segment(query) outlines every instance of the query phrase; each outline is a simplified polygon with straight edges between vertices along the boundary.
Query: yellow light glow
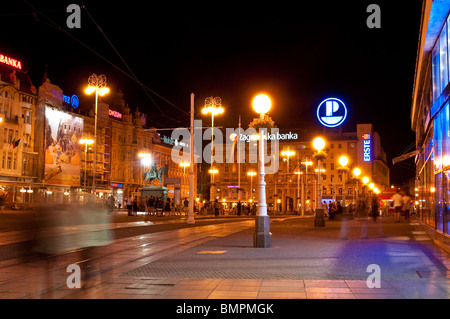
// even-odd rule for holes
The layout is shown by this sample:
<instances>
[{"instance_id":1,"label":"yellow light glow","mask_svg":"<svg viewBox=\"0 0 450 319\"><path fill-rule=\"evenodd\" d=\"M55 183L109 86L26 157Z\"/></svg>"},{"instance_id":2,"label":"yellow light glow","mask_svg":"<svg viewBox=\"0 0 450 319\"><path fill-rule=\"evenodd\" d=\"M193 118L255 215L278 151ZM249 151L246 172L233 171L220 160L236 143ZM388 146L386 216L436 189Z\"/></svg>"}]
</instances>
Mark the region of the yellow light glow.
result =
<instances>
[{"instance_id":1,"label":"yellow light glow","mask_svg":"<svg viewBox=\"0 0 450 319\"><path fill-rule=\"evenodd\" d=\"M282 151L281 154L283 156L287 156L287 157L295 155L295 151L285 150L287 151Z\"/></svg>"},{"instance_id":2,"label":"yellow light glow","mask_svg":"<svg viewBox=\"0 0 450 319\"><path fill-rule=\"evenodd\" d=\"M368 185L370 189L373 189L375 187L374 183L371 183Z\"/></svg>"},{"instance_id":3,"label":"yellow light glow","mask_svg":"<svg viewBox=\"0 0 450 319\"><path fill-rule=\"evenodd\" d=\"M339 159L339 164L344 167L348 164L348 158L345 156L341 156Z\"/></svg>"},{"instance_id":4,"label":"yellow light glow","mask_svg":"<svg viewBox=\"0 0 450 319\"><path fill-rule=\"evenodd\" d=\"M317 150L319 151L323 149L325 146L325 140L323 138L319 137L315 139L314 139L313 143L313 147Z\"/></svg>"},{"instance_id":5,"label":"yellow light glow","mask_svg":"<svg viewBox=\"0 0 450 319\"><path fill-rule=\"evenodd\" d=\"M190 165L190 163L186 162L181 162L179 165L182 167L189 167Z\"/></svg>"},{"instance_id":6,"label":"yellow light glow","mask_svg":"<svg viewBox=\"0 0 450 319\"><path fill-rule=\"evenodd\" d=\"M365 178L364 176L362 180L364 184L367 184L369 181L369 179L366 175Z\"/></svg>"},{"instance_id":7,"label":"yellow light glow","mask_svg":"<svg viewBox=\"0 0 450 319\"><path fill-rule=\"evenodd\" d=\"M361 174L361 170L358 168L356 168L353 170L353 174L357 177Z\"/></svg>"},{"instance_id":8,"label":"yellow light glow","mask_svg":"<svg viewBox=\"0 0 450 319\"><path fill-rule=\"evenodd\" d=\"M430 190L431 193L434 193L435 191L435 187L431 187Z\"/></svg>"},{"instance_id":9,"label":"yellow light glow","mask_svg":"<svg viewBox=\"0 0 450 319\"><path fill-rule=\"evenodd\" d=\"M88 86L85 90L85 93L89 95L93 93L94 91L95 93L96 88L92 86Z\"/></svg>"},{"instance_id":10,"label":"yellow light glow","mask_svg":"<svg viewBox=\"0 0 450 319\"><path fill-rule=\"evenodd\" d=\"M138 157L141 158L147 157L151 157L151 154L149 153L142 152L138 154Z\"/></svg>"},{"instance_id":11,"label":"yellow light glow","mask_svg":"<svg viewBox=\"0 0 450 319\"><path fill-rule=\"evenodd\" d=\"M90 145L94 143L94 140L93 139L85 138L84 139L80 139L79 142L81 144L83 144Z\"/></svg>"},{"instance_id":12,"label":"yellow light glow","mask_svg":"<svg viewBox=\"0 0 450 319\"><path fill-rule=\"evenodd\" d=\"M268 112L270 110L271 106L271 101L269 97L267 95L263 94L258 94L253 100L252 104L255 111L260 114L264 114Z\"/></svg>"},{"instance_id":13,"label":"yellow light glow","mask_svg":"<svg viewBox=\"0 0 450 319\"><path fill-rule=\"evenodd\" d=\"M218 170L216 169L210 169L209 172L210 174L214 174L218 173Z\"/></svg>"},{"instance_id":14,"label":"yellow light glow","mask_svg":"<svg viewBox=\"0 0 450 319\"><path fill-rule=\"evenodd\" d=\"M100 91L98 92L100 96L103 96L109 93L110 90L108 89L110 88L104 87L98 90Z\"/></svg>"},{"instance_id":15,"label":"yellow light glow","mask_svg":"<svg viewBox=\"0 0 450 319\"><path fill-rule=\"evenodd\" d=\"M249 171L251 172L247 172L247 175L250 176L255 176L257 173L253 171Z\"/></svg>"}]
</instances>

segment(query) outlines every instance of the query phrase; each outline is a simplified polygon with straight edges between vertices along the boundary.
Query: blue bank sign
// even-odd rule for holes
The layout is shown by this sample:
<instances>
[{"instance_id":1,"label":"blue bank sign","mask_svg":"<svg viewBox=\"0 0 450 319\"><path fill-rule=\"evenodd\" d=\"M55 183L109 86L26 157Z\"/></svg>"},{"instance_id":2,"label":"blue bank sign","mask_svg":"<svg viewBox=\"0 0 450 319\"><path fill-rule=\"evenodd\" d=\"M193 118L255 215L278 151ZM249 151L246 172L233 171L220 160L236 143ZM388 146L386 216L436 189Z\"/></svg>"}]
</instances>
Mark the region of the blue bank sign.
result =
<instances>
[{"instance_id":1,"label":"blue bank sign","mask_svg":"<svg viewBox=\"0 0 450 319\"><path fill-rule=\"evenodd\" d=\"M336 127L342 124L345 120L347 116L347 109L344 103L340 100L336 98L328 98L320 103L317 109L317 117L320 123L325 126L331 128Z\"/></svg>"}]
</instances>

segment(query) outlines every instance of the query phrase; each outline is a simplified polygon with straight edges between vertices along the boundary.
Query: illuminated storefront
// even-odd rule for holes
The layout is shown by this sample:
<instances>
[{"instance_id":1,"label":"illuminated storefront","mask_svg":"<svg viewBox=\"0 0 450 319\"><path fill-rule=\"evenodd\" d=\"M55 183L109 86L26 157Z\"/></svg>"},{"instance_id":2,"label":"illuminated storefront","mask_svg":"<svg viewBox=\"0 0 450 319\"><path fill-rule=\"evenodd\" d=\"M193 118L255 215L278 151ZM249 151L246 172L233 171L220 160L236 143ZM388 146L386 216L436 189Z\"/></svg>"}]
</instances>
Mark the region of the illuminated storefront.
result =
<instances>
[{"instance_id":1,"label":"illuminated storefront","mask_svg":"<svg viewBox=\"0 0 450 319\"><path fill-rule=\"evenodd\" d=\"M416 133L416 144L418 152L416 159L416 204L418 215L423 221L433 227L439 232L448 235L450 224L449 206L450 196L449 192L450 162L450 109L449 105L450 87L449 83L450 75L450 51L450 20L449 16L450 2L424 1L421 31L416 66L416 70L411 117L412 128Z\"/></svg>"}]
</instances>

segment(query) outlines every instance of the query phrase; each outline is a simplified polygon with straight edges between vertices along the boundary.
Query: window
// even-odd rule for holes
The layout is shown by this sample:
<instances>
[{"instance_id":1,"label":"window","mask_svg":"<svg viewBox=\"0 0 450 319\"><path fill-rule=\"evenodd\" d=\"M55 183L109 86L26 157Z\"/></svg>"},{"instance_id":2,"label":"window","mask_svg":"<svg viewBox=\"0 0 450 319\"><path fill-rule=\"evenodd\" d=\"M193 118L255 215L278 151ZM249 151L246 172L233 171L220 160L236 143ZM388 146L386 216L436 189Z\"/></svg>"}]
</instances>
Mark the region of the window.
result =
<instances>
[{"instance_id":1,"label":"window","mask_svg":"<svg viewBox=\"0 0 450 319\"><path fill-rule=\"evenodd\" d=\"M330 165L330 169L333 170L334 170L334 163L331 163Z\"/></svg>"},{"instance_id":2,"label":"window","mask_svg":"<svg viewBox=\"0 0 450 319\"><path fill-rule=\"evenodd\" d=\"M341 149L342 148L342 144L338 144L338 148Z\"/></svg>"},{"instance_id":3,"label":"window","mask_svg":"<svg viewBox=\"0 0 450 319\"><path fill-rule=\"evenodd\" d=\"M440 64L440 84L441 92L444 90L448 82L448 69L447 48L447 29L448 28L444 27L441 33L439 40L439 44L440 52L439 50Z\"/></svg>"},{"instance_id":4,"label":"window","mask_svg":"<svg viewBox=\"0 0 450 319\"><path fill-rule=\"evenodd\" d=\"M432 56L432 72L433 92L433 103L436 102L440 94L440 85L439 76L440 72L439 71L440 67L439 66L439 46L436 46L433 51Z\"/></svg>"}]
</instances>

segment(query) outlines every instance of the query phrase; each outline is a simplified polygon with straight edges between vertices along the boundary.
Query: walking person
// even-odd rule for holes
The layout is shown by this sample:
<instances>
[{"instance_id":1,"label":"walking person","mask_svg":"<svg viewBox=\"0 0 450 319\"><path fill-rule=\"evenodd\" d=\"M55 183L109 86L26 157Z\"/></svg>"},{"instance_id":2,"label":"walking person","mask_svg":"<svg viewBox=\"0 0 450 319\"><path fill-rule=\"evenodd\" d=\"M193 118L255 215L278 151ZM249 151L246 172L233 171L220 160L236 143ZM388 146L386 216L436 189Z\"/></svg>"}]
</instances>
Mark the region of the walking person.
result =
<instances>
[{"instance_id":1,"label":"walking person","mask_svg":"<svg viewBox=\"0 0 450 319\"><path fill-rule=\"evenodd\" d=\"M376 221L376 220L379 215L379 201L377 196L375 193L372 195L371 202L371 214L373 218L374 221Z\"/></svg>"},{"instance_id":2,"label":"walking person","mask_svg":"<svg viewBox=\"0 0 450 319\"><path fill-rule=\"evenodd\" d=\"M133 215L137 216L138 206L137 199L136 195L133 201L132 207L133 213Z\"/></svg>"},{"instance_id":3,"label":"walking person","mask_svg":"<svg viewBox=\"0 0 450 319\"><path fill-rule=\"evenodd\" d=\"M128 216L132 216L132 207L133 203L131 197L129 197L126 199L126 203L128 212Z\"/></svg>"},{"instance_id":4,"label":"walking person","mask_svg":"<svg viewBox=\"0 0 450 319\"><path fill-rule=\"evenodd\" d=\"M396 194L393 195L391 199L392 199L395 212L395 220L396 222L400 222L400 216L403 205L403 197L400 193L400 191L398 188Z\"/></svg>"},{"instance_id":5,"label":"walking person","mask_svg":"<svg viewBox=\"0 0 450 319\"><path fill-rule=\"evenodd\" d=\"M412 199L411 198L407 193L402 199L403 203L403 208L405 216L405 221L409 221L411 206Z\"/></svg>"}]
</instances>

